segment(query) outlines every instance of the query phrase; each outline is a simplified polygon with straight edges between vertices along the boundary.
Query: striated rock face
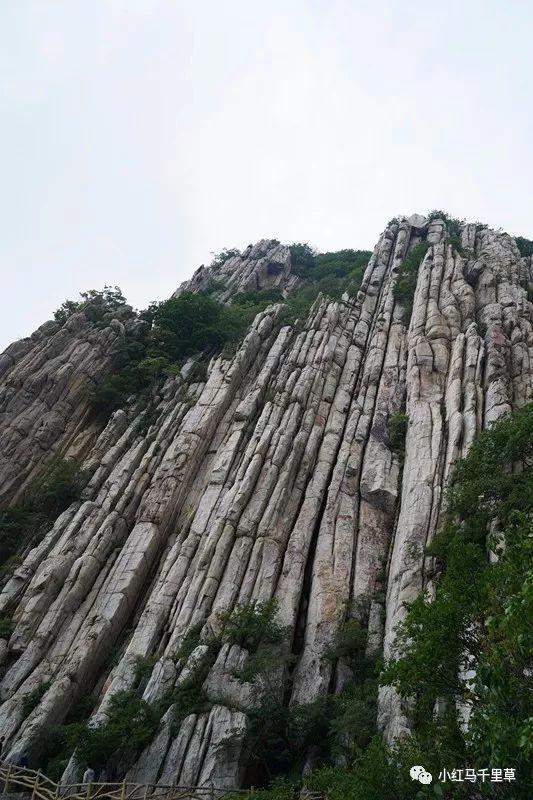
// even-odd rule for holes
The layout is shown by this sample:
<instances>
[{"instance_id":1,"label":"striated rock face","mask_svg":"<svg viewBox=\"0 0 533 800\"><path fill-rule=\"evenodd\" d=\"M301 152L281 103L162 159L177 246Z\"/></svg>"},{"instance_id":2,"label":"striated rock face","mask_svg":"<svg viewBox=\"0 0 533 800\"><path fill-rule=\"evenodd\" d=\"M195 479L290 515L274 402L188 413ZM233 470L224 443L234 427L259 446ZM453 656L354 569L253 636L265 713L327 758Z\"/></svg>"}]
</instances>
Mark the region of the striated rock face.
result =
<instances>
[{"instance_id":1,"label":"striated rock face","mask_svg":"<svg viewBox=\"0 0 533 800\"><path fill-rule=\"evenodd\" d=\"M47 727L62 721L79 696L94 688L99 697L91 725L104 722L112 695L134 686L139 659L149 657L156 662L143 694L151 703L183 683L208 650L201 643L184 663L175 657L188 630L217 631L220 613L251 601L275 598L295 661L286 701L295 705L344 686L346 674L324 657L347 616L354 615L369 629L368 647L389 657L394 651L394 629L408 604L431 579L431 563L423 551L438 527L446 481L454 462L466 452L476 432L533 397L533 308L526 295L533 273L531 258L521 258L513 238L476 225L463 226L461 254L449 242L443 221L414 216L388 225L374 250L357 297L335 302L319 296L308 317L296 326L283 324L282 303L260 312L233 358L212 357L205 382L193 383L183 375L168 380L161 391L154 420L145 431L131 407L116 412L103 430L90 414L89 387L111 367L129 321L113 320L98 329L79 313L62 326L48 322L30 338L14 344L0 357L0 499L11 502L51 452L81 457L92 475L82 500L68 508L7 581L0 596L0 612L15 620L14 632L3 648L0 724L10 755L24 751L37 763ZM237 684L234 675L247 659L243 649L225 644L209 667L203 688L214 703L209 711L191 714L175 725L170 707L152 741L128 773L133 781L238 787L245 773L247 708L253 703L254 686ZM292 274L290 249L272 241L263 241L216 268L202 268L177 291L205 289L210 280L224 280L218 296L227 301L235 292L279 286L287 295L301 280ZM419 269L410 325L392 290L405 255L422 239L431 243ZM391 739L408 728L402 704L391 690L381 690L378 723ZM403 468L389 438L388 420L402 410L409 416ZM40 700L24 719L24 696L41 688ZM119 642L121 656L110 672L109 656Z\"/></svg>"},{"instance_id":2,"label":"striated rock face","mask_svg":"<svg viewBox=\"0 0 533 800\"><path fill-rule=\"evenodd\" d=\"M276 240L262 240L255 245L250 245L239 255L231 255L221 263L215 263L209 267L201 266L189 281L184 282L174 294L178 295L186 291L200 291L211 289L216 296L223 300L229 300L236 294L247 291L255 291L277 287L287 294L300 282L299 278L291 272L291 261L289 247L282 245Z\"/></svg>"},{"instance_id":3,"label":"striated rock face","mask_svg":"<svg viewBox=\"0 0 533 800\"><path fill-rule=\"evenodd\" d=\"M27 483L54 452L80 457L88 454L98 434L91 416L88 402L91 390L99 379L110 370L123 343L126 331L133 333L139 322L131 318L126 306L126 319L109 319L105 329L97 328L84 313L73 314L63 326L51 321L44 324L31 337L13 343L0 356L0 422L1 440L0 463L0 506L17 499Z\"/></svg>"}]
</instances>

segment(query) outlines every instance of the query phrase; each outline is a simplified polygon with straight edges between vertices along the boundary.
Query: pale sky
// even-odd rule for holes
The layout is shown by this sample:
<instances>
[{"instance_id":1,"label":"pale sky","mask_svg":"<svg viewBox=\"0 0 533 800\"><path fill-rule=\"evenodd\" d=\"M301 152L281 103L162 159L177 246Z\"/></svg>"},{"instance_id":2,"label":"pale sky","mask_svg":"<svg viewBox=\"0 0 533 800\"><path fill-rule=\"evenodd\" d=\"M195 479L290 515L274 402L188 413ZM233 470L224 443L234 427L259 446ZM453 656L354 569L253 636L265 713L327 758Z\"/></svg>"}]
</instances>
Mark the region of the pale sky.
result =
<instances>
[{"instance_id":1,"label":"pale sky","mask_svg":"<svg viewBox=\"0 0 533 800\"><path fill-rule=\"evenodd\" d=\"M533 238L532 155L533 5L530 0L372 0L22 0L0 0L0 256L2 296L0 347L35 330L66 299L85 289L118 284L135 308L168 296L181 281L223 247L241 247L265 237L308 242L319 249L371 248L390 217L437 208Z\"/></svg>"}]
</instances>

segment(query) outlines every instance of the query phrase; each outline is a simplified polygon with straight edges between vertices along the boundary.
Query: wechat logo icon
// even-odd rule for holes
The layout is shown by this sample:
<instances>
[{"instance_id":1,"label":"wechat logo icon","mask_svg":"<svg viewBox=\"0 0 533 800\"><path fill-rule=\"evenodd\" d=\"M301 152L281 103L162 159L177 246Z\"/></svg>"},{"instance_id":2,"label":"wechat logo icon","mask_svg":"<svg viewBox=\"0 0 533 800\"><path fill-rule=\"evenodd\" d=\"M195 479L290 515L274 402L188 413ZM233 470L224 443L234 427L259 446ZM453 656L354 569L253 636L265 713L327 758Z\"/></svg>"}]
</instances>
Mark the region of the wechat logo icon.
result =
<instances>
[{"instance_id":1,"label":"wechat logo icon","mask_svg":"<svg viewBox=\"0 0 533 800\"><path fill-rule=\"evenodd\" d=\"M432 775L430 772L426 771L424 767L420 766L413 766L410 770L410 776L413 781L418 780L421 784L428 785L432 782Z\"/></svg>"}]
</instances>

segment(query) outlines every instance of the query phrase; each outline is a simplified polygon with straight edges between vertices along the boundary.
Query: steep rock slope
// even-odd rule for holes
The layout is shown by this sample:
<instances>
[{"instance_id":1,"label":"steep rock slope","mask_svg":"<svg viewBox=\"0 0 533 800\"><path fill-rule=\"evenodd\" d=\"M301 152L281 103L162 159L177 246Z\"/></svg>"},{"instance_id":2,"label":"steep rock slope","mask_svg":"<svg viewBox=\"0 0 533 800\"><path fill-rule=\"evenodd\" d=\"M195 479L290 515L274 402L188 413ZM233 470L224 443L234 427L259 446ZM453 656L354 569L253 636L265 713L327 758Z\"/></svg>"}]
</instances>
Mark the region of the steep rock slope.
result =
<instances>
[{"instance_id":1,"label":"steep rock slope","mask_svg":"<svg viewBox=\"0 0 533 800\"><path fill-rule=\"evenodd\" d=\"M0 596L0 611L16 624L4 646L0 733L6 737L11 758L22 751L38 762L46 729L63 721L78 698L92 688L97 699L91 725L104 722L113 696L136 685L139 664L148 659L155 664L142 695L152 704L182 684L206 655L208 635L220 630L220 614L241 604L275 598L294 662L290 676L278 674L279 692L293 705L342 688L348 677L343 666L325 657L346 617L355 615L368 630L368 648L392 655L395 627L409 602L431 578L431 561L423 552L439 524L447 475L481 428L531 399L533 391L533 308L526 295L532 272L531 257L522 259L513 238L476 225L463 225L460 246L447 235L445 221L416 216L389 223L376 246L357 296L335 301L319 296L306 320L284 325L283 303L261 311L233 357L212 357L205 382L187 378L187 371L166 381L157 398L157 412L146 427L132 405L116 412L104 428L89 414L89 385L110 369L126 325L140 324L132 317L95 328L81 312L61 327L48 323L29 339L13 344L2 357L0 497L12 501L51 451L81 457L92 476L80 501L71 505L7 580ZM260 688L234 679L247 657L241 648L226 642L207 664L203 686L211 705L176 722L170 705L153 739L128 772L132 781L239 786L245 775L247 712ZM223 301L240 291L278 286L288 295L301 279L291 273L291 249L267 239L214 269L202 268L178 291L201 291L224 275ZM423 240L430 244L418 270L411 321L394 295L395 281L407 254ZM403 707L392 690L380 693L378 723L391 739L408 727ZM403 410L409 417L403 466L390 438L389 420ZM188 631L203 631L189 659L176 657ZM32 692L38 699L28 715L24 699ZM118 644L119 661L110 669L109 656Z\"/></svg>"}]
</instances>

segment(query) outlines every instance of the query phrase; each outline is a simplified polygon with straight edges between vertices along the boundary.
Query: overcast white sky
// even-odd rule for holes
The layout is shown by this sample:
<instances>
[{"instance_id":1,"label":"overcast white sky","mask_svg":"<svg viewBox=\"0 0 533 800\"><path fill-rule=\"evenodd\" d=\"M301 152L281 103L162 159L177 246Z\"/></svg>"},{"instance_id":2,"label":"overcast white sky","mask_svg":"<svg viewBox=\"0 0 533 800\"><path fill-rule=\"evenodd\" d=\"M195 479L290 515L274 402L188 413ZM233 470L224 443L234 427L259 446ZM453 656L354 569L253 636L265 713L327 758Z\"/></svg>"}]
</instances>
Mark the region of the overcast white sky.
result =
<instances>
[{"instance_id":1,"label":"overcast white sky","mask_svg":"<svg viewBox=\"0 0 533 800\"><path fill-rule=\"evenodd\" d=\"M214 251L272 236L284 241L306 241L320 249L371 248L388 219L397 214L439 208L533 238L532 157L533 6L530 0L372 0L17 0L2 0L0 7L0 265L2 272L1 346L36 329L65 298L74 298L80 290L118 283L136 308L166 296Z\"/></svg>"}]
</instances>

